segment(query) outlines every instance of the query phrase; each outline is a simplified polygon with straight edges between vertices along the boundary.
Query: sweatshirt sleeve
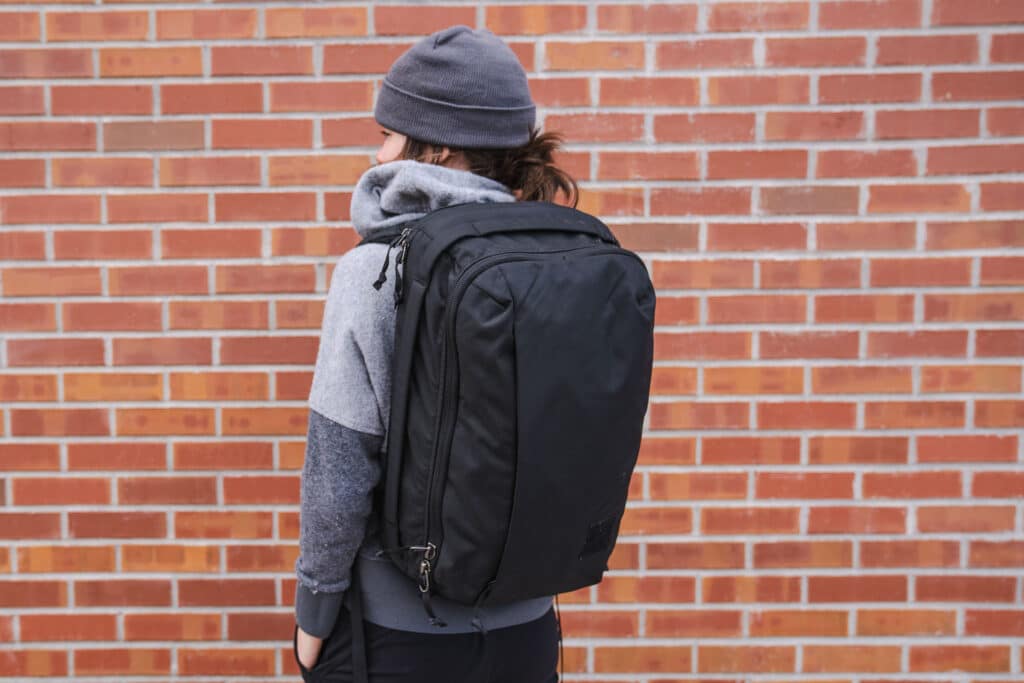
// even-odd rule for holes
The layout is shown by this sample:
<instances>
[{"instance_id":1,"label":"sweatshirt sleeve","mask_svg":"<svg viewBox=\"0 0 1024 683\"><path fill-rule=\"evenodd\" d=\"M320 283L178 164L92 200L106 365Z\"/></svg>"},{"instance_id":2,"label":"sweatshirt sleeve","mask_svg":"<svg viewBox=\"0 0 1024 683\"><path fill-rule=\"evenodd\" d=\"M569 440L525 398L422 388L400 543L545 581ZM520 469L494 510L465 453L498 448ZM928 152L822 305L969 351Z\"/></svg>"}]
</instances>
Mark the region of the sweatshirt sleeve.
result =
<instances>
[{"instance_id":1,"label":"sweatshirt sleeve","mask_svg":"<svg viewBox=\"0 0 1024 683\"><path fill-rule=\"evenodd\" d=\"M295 601L296 621L306 633L325 638L333 628L346 590L350 584L350 570L363 539L372 507L372 493L381 476L381 452L389 413L390 371L394 331L393 282L378 291L372 287L384 252L367 245L349 250L337 263L328 292L310 396L306 450L301 480L299 556L295 564L297 580Z\"/></svg>"}]
</instances>

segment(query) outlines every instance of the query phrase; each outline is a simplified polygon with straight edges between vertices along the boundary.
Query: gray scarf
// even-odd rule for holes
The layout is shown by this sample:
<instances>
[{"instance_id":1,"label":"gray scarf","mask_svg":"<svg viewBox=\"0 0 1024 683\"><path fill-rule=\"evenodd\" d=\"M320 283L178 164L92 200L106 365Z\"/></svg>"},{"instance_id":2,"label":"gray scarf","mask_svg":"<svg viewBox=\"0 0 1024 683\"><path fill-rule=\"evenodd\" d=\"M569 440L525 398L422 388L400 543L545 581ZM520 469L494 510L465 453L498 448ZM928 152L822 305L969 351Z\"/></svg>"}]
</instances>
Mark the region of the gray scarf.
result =
<instances>
[{"instance_id":1,"label":"gray scarf","mask_svg":"<svg viewBox=\"0 0 1024 683\"><path fill-rule=\"evenodd\" d=\"M455 204L467 203L512 202L517 199L504 184L468 171L410 160L397 160L369 168L358 181L351 202L351 219L358 234L364 238L395 231L397 226L420 217L431 211Z\"/></svg>"}]
</instances>

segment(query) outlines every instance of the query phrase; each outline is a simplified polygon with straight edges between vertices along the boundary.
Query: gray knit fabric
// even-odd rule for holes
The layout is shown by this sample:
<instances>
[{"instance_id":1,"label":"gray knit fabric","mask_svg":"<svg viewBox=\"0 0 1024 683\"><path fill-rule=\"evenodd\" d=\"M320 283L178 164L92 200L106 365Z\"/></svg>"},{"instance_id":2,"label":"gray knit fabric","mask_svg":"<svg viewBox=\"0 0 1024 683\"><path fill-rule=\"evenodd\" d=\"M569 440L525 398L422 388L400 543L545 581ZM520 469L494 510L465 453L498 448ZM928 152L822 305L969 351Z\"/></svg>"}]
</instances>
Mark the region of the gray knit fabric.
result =
<instances>
[{"instance_id":1,"label":"gray knit fabric","mask_svg":"<svg viewBox=\"0 0 1024 683\"><path fill-rule=\"evenodd\" d=\"M390 129L426 142L454 147L477 148L514 148L525 144L535 123L536 108L530 94L526 72L510 47L487 29L474 30L464 25L456 25L436 32L420 40L394 62L385 77L375 107L374 116L380 124Z\"/></svg>"},{"instance_id":2,"label":"gray knit fabric","mask_svg":"<svg viewBox=\"0 0 1024 683\"><path fill-rule=\"evenodd\" d=\"M395 279L392 272L380 290L373 289L388 247L383 244L366 244L349 250L338 261L329 287L309 402L310 414L301 486L299 556L296 561L296 620L303 631L322 638L331 632L350 582L350 570L359 555L366 619L391 628L410 631L439 632L427 621L415 584L389 561L374 558L382 542L372 511L373 491L380 480L381 451L390 416L391 361L394 351L395 310L393 300ZM360 179L352 200L352 221L357 232L364 237L391 231L431 210L458 203L515 201L502 184L471 173L413 161L397 161L370 168ZM484 610L480 615L486 628L499 628L540 618L551 605L548 597ZM473 609L439 598L433 607L449 624L445 633L472 631Z\"/></svg>"}]
</instances>

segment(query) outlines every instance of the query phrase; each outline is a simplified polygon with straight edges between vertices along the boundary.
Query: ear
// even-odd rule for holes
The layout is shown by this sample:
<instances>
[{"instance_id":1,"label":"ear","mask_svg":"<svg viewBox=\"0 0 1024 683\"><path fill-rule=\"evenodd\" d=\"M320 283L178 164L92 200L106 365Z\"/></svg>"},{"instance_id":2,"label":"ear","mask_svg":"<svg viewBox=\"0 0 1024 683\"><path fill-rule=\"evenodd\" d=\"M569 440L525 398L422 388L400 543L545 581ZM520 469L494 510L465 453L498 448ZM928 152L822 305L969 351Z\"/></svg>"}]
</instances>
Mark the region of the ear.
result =
<instances>
[{"instance_id":1,"label":"ear","mask_svg":"<svg viewBox=\"0 0 1024 683\"><path fill-rule=\"evenodd\" d=\"M450 148L446 146L441 148L439 155L435 158L437 158L437 164L444 165L452 155L452 152Z\"/></svg>"}]
</instances>

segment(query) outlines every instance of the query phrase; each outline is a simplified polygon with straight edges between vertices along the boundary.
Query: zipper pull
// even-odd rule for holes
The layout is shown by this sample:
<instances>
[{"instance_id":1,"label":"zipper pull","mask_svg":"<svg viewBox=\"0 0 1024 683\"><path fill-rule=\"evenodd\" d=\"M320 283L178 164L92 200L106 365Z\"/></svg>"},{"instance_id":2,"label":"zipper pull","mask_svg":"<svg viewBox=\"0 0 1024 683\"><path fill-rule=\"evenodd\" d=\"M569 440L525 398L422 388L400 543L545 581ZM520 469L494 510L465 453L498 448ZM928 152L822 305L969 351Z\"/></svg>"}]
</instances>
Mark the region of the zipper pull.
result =
<instances>
[{"instance_id":1,"label":"zipper pull","mask_svg":"<svg viewBox=\"0 0 1024 683\"><path fill-rule=\"evenodd\" d=\"M393 247L401 241L404 236L404 230L403 233L397 236L389 243L384 262L378 278L373 284L374 288L379 291L381 287L386 280L386 272L389 265L390 254Z\"/></svg>"},{"instance_id":2,"label":"zipper pull","mask_svg":"<svg viewBox=\"0 0 1024 683\"><path fill-rule=\"evenodd\" d=\"M432 569L430 559L436 556L436 547L433 543L428 543L428 550L425 552L424 557L420 564L420 576L419 591L420 589L424 609L430 621L431 625L441 627L446 627L447 623L437 616L433 609L431 599L431 589L430 576Z\"/></svg>"},{"instance_id":3,"label":"zipper pull","mask_svg":"<svg viewBox=\"0 0 1024 683\"><path fill-rule=\"evenodd\" d=\"M404 270L404 263L409 239L410 227L406 227L402 232L397 241L399 250L396 257L395 272L395 278L396 276L394 299L396 309L403 299L403 289L402 270Z\"/></svg>"}]
</instances>

